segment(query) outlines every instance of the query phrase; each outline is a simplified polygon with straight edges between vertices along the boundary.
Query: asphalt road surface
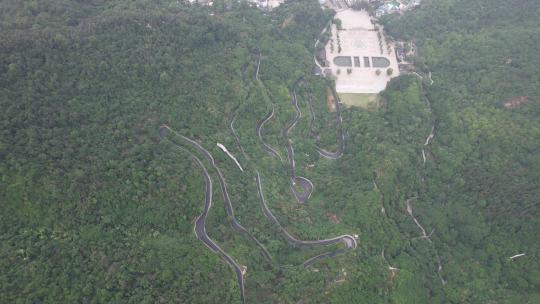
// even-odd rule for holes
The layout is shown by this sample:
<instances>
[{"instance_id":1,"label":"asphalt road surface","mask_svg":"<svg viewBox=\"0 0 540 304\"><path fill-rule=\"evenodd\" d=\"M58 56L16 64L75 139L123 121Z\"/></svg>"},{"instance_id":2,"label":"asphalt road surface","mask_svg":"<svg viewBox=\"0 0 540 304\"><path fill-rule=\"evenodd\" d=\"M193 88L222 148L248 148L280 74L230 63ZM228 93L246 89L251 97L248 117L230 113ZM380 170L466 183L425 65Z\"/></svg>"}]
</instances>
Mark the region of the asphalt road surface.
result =
<instances>
[{"instance_id":1,"label":"asphalt road surface","mask_svg":"<svg viewBox=\"0 0 540 304\"><path fill-rule=\"evenodd\" d=\"M307 246L319 245L326 246L333 245L342 242L346 245L347 249L351 250L357 248L357 242L355 237L351 235L341 235L336 237L320 240L313 240L307 241L298 239L292 235L285 229L283 227L267 205L262 188L262 180L259 172L257 170L256 174L257 192L259 197L260 207L265 217L274 223L282 232L290 243L294 245ZM307 260L303 263L304 267L308 267L317 261L327 257L332 257L339 253L345 252L344 250L339 249L318 255Z\"/></svg>"},{"instance_id":2,"label":"asphalt road surface","mask_svg":"<svg viewBox=\"0 0 540 304\"><path fill-rule=\"evenodd\" d=\"M290 187L294 195L297 199L299 203L305 203L310 197L314 189L313 183L307 178L296 175L296 165L294 157L294 151L291 140L288 137L290 130L295 127L298 121L302 116L301 110L298 105L298 102L296 94L296 85L303 79L299 79L293 86L292 97L292 103L295 110L295 114L294 118L290 121L282 131L282 135L286 140L286 147L288 159L291 169ZM302 188L302 191L298 191L298 187Z\"/></svg>"},{"instance_id":3,"label":"asphalt road surface","mask_svg":"<svg viewBox=\"0 0 540 304\"><path fill-rule=\"evenodd\" d=\"M244 272L243 268L216 243L210 238L206 231L206 220L212 204L213 183L206 168L199 158L186 149L172 142L175 147L189 154L195 161L202 171L205 182L205 201L204 210L200 216L198 216L195 222L194 231L198 239L212 251L219 254L231 267L235 271L241 294L240 293L241 302L245 304L245 291ZM171 129L163 125L159 130L159 132L161 139L166 139L167 132Z\"/></svg>"},{"instance_id":4,"label":"asphalt road surface","mask_svg":"<svg viewBox=\"0 0 540 304\"><path fill-rule=\"evenodd\" d=\"M337 129L337 141L338 147L335 152L331 152L324 149L318 146L315 147L318 153L322 156L329 159L336 159L340 158L343 154L344 148L344 135L342 123L342 118L340 104L338 94L334 93L335 97L334 99L336 111Z\"/></svg>"},{"instance_id":5,"label":"asphalt road surface","mask_svg":"<svg viewBox=\"0 0 540 304\"><path fill-rule=\"evenodd\" d=\"M272 106L272 110L267 114L257 123L256 128L256 132L258 137L262 143L263 145L264 150L268 152L270 154L280 159L280 161L283 161L281 156L277 150L273 148L264 141L262 137L262 128L267 121L273 117L275 110L274 106Z\"/></svg>"}]
</instances>

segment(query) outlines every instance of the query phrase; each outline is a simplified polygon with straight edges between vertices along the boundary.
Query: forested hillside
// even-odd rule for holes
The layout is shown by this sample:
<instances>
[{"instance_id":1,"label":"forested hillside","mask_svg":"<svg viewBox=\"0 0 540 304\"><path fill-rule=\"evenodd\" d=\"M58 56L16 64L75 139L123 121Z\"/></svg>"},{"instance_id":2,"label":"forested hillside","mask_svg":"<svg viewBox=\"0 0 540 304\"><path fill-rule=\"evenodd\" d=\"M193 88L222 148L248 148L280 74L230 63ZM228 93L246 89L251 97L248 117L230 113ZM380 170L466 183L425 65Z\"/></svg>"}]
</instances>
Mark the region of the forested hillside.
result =
<instances>
[{"instance_id":1,"label":"forested hillside","mask_svg":"<svg viewBox=\"0 0 540 304\"><path fill-rule=\"evenodd\" d=\"M173 1L67 1L0 1L0 303L240 303L239 288L232 270L194 236L194 220L203 212L205 183L200 170L187 153L160 137L157 130L164 124L197 141L212 153L225 177L238 220L266 247L273 259L266 259L250 239L231 228L216 179L214 183L214 203L206 223L207 233L246 269L246 303L535 303L540 301L538 251L538 203L540 199L540 81L538 52L540 4L534 1L428 1L417 11L383 20L389 32L399 38L414 39L421 50L415 64L423 73L432 72L434 84L407 75L391 82L378 109L342 109L345 152L338 160L327 159L316 153L315 146L336 150L336 113L328 110L326 98L334 83L311 75L314 42L332 15L313 0L291 1L269 13L232 1L215 1L213 8ZM294 145L298 175L310 178L314 185L313 196L304 204L298 204L288 187L289 168L262 148L255 127L274 107L275 113L264 126L264 140L287 159L282 129L295 117L291 94L296 91L302 115L288 136ZM260 210L254 172L260 172L266 200L281 224L300 239L320 240L347 233L359 234L358 248L319 261L305 269L302 264L306 259L325 252L325 248L293 246ZM215 144L222 143L241 161L244 173ZM426 139L434 125L434 137L426 144ZM510 256L520 253L527 255L511 261ZM233 124L240 142L234 141Z\"/></svg>"},{"instance_id":2,"label":"forested hillside","mask_svg":"<svg viewBox=\"0 0 540 304\"><path fill-rule=\"evenodd\" d=\"M537 51L540 39L540 2L527 0L511 1L428 1L419 9L402 18L392 17L385 20L387 30L397 38L415 40L421 53L415 64L426 74L431 70L434 83L425 90L431 102L436 135L430 150L431 161L426 162L426 182L418 203L422 208L422 216L435 233L448 275L445 290L449 301L483 303L493 300L505 303L534 303L540 300L538 292L540 277L538 259L539 239L537 234L540 196L540 90L540 61ZM526 257L512 261L508 258L519 253L525 253Z\"/></svg>"}]
</instances>

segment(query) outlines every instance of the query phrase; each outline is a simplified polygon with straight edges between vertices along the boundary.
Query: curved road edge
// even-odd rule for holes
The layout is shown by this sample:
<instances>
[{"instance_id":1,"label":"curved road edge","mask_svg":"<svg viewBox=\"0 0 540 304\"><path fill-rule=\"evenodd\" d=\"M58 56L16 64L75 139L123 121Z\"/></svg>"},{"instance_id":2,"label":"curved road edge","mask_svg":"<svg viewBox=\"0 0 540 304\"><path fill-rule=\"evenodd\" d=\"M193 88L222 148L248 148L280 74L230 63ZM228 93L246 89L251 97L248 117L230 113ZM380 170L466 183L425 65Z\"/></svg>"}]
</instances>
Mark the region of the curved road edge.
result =
<instances>
[{"instance_id":1,"label":"curved road edge","mask_svg":"<svg viewBox=\"0 0 540 304\"><path fill-rule=\"evenodd\" d=\"M316 144L315 148L320 155L326 158L335 160L342 157L345 148L344 145L344 141L343 122L339 97L337 93L332 90L332 94L335 96L334 101L336 110L337 136L337 142L338 146L336 152L331 152L320 147Z\"/></svg>"},{"instance_id":2,"label":"curved road edge","mask_svg":"<svg viewBox=\"0 0 540 304\"><path fill-rule=\"evenodd\" d=\"M205 183L205 203L203 212L196 219L194 227L194 232L199 240L214 253L218 253L235 272L240 290L240 298L242 303L245 303L245 285L244 276L246 272L244 267L242 267L217 244L209 237L206 231L206 219L212 205L212 200L213 186L212 181L208 172L202 161L189 151L183 147L171 142L174 146L180 150L188 153L195 161L202 171ZM166 132L161 127L159 131L161 139L166 139Z\"/></svg>"},{"instance_id":3,"label":"curved road edge","mask_svg":"<svg viewBox=\"0 0 540 304\"><path fill-rule=\"evenodd\" d=\"M265 151L266 151L270 154L280 159L281 163L283 160L281 156L277 150L273 148L263 140L262 135L262 128L266 122L272 118L274 114L275 110L275 108L273 104L272 106L272 110L267 114L257 123L256 128L256 133L258 137L263 145Z\"/></svg>"},{"instance_id":4,"label":"curved road edge","mask_svg":"<svg viewBox=\"0 0 540 304\"><path fill-rule=\"evenodd\" d=\"M166 134L166 130L170 131L181 138L186 141L201 152L207 159L211 164L217 174L223 199L225 207L227 214L230 219L232 227L240 232L245 234L253 241L254 241L261 250L263 254L267 259L271 261L272 257L262 243L256 238L244 227L239 223L234 214L234 210L229 195L224 177L220 169L216 164L214 159L210 152L208 151L197 142L196 141L182 135L172 129L166 125L162 125L160 128L160 137L162 134Z\"/></svg>"},{"instance_id":5,"label":"curved road edge","mask_svg":"<svg viewBox=\"0 0 540 304\"><path fill-rule=\"evenodd\" d=\"M283 227L267 205L262 188L262 185L260 173L256 170L256 175L257 193L259 197L260 207L265 217L273 222L283 233L286 237L288 241L294 245L299 245L303 246L310 245L321 245L325 246L332 245L342 242L345 244L348 250L357 249L357 235L342 235L327 239L312 241L306 241L298 239L292 235ZM331 252L327 252L308 259L302 264L306 268L308 267L317 261L326 257L332 257L339 253L344 252L341 248Z\"/></svg>"}]
</instances>

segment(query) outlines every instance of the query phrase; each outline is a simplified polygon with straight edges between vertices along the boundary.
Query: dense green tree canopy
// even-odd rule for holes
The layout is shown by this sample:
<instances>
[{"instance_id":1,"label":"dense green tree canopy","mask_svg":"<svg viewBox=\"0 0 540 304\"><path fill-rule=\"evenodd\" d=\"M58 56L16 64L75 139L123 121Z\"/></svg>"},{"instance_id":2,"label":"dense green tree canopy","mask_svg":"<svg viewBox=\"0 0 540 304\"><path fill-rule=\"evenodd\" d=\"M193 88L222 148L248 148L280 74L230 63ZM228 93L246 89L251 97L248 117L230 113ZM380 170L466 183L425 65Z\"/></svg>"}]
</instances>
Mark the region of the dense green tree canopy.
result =
<instances>
[{"instance_id":1,"label":"dense green tree canopy","mask_svg":"<svg viewBox=\"0 0 540 304\"><path fill-rule=\"evenodd\" d=\"M4 0L0 4L0 303L239 303L238 285L230 268L195 237L192 224L204 205L204 180L198 168L186 154L159 140L158 129L163 123L198 141L213 154L225 176L238 220L266 246L275 259L267 262L252 241L230 228L218 185L214 187L214 204L207 221L207 231L220 246L247 267L246 294L248 303L535 303L540 301L538 251L538 203L540 199L540 61L538 54L540 4L536 1L471 0L425 0L421 7L402 16L384 17L385 29L398 39L414 40L420 52L414 63L424 79L406 75L394 79L383 93L380 107L371 109L342 108L346 150L339 160L324 159L314 149L316 144L331 150L336 148L336 112L329 112L325 96L334 83L311 75L315 40L333 15L311 0L290 1L269 13L235 1L215 1L213 8L170 0L110 1L26 1ZM254 126L274 106L276 115L264 126L264 139L286 157L281 130L294 116L290 93L299 77L305 78L297 90L302 117L290 134L296 154L297 175L309 177L316 189L305 205L297 205L288 185L289 169L263 150ZM325 252L325 248L292 246L260 211L254 178L255 170L262 172L266 199L279 221L300 239L321 239L346 233L359 233L358 249L320 261L305 270L300 264L309 257ZM215 144L221 142L235 155L246 169L244 174ZM244 153L240 150L229 127L232 117ZM255 76L259 53L262 58L258 80ZM513 260L508 257L520 253L527 255ZM316 118L310 123L310 106ZM425 145L432 128L434 137Z\"/></svg>"}]
</instances>

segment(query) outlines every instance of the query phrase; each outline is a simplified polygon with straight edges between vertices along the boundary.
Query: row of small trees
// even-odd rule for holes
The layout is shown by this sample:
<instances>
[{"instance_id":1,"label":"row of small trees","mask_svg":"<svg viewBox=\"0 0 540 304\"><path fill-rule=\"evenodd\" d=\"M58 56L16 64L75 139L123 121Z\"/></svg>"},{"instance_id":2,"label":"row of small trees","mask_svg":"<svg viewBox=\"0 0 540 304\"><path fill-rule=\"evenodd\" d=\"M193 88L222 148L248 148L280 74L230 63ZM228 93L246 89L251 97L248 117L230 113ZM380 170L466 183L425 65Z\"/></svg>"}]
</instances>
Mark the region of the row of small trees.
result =
<instances>
[{"instance_id":1,"label":"row of small trees","mask_svg":"<svg viewBox=\"0 0 540 304\"><path fill-rule=\"evenodd\" d=\"M393 70L392 68L388 68L386 71L386 74L389 76L393 75ZM381 75L382 73L383 72L379 69L378 68L375 72L377 76ZM347 68L347 74L351 74L352 72L352 68ZM339 69L337 69L336 74L341 74L341 70Z\"/></svg>"}]
</instances>

